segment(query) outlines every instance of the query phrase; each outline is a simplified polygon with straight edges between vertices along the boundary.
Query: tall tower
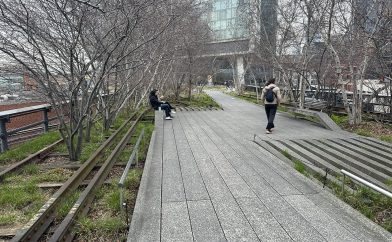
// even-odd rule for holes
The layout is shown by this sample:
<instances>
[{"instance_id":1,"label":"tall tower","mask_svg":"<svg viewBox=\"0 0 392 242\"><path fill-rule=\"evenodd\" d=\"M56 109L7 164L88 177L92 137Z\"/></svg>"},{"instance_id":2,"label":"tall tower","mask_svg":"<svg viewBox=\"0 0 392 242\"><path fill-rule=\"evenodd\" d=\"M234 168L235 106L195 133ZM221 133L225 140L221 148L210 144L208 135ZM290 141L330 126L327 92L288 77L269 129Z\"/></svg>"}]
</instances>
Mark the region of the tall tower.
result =
<instances>
[{"instance_id":1,"label":"tall tower","mask_svg":"<svg viewBox=\"0 0 392 242\"><path fill-rule=\"evenodd\" d=\"M245 84L245 80L246 74L244 68L247 63L244 57L248 57L254 55L254 39L257 38L275 49L276 36L277 16L276 12L277 0L209 0L210 11L207 15L207 17L212 34L212 40L203 51L205 56L225 58L231 61L232 66L235 66L235 73L241 84Z\"/></svg>"}]
</instances>

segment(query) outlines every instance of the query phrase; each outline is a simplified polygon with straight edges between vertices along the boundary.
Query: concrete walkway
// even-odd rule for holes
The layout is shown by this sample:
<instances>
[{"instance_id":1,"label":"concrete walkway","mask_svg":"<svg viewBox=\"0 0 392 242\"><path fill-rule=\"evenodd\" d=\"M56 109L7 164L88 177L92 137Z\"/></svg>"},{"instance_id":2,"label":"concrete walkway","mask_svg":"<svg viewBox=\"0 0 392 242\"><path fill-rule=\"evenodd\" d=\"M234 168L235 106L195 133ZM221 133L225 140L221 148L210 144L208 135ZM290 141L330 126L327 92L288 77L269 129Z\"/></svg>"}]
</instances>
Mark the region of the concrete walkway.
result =
<instances>
[{"instance_id":1,"label":"concrete walkway","mask_svg":"<svg viewBox=\"0 0 392 242\"><path fill-rule=\"evenodd\" d=\"M336 133L308 122L290 118L282 114L277 115L274 134L268 136L264 134L266 122L263 108L217 92L210 92L211 96L224 107L224 111L178 112L171 121L164 121L160 113L156 111L156 126L150 146L129 234L128 241L392 241L392 235L363 216L308 179L252 141L254 134L264 139L313 138L337 138L352 135L344 132Z\"/></svg>"}]
</instances>

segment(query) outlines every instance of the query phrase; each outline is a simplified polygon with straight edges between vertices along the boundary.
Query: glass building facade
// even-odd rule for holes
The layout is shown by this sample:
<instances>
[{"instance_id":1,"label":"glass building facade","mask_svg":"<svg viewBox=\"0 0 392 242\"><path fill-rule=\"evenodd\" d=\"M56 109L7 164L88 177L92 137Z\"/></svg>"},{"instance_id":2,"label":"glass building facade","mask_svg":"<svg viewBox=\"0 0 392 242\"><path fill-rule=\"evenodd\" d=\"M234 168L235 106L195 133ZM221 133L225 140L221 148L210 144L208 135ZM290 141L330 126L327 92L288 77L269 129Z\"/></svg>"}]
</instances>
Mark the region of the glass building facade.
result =
<instances>
[{"instance_id":1,"label":"glass building facade","mask_svg":"<svg viewBox=\"0 0 392 242\"><path fill-rule=\"evenodd\" d=\"M213 33L214 40L219 41L231 40L245 38L249 38L248 18L249 20L249 0L211 0L211 10L209 18L210 27Z\"/></svg>"}]
</instances>

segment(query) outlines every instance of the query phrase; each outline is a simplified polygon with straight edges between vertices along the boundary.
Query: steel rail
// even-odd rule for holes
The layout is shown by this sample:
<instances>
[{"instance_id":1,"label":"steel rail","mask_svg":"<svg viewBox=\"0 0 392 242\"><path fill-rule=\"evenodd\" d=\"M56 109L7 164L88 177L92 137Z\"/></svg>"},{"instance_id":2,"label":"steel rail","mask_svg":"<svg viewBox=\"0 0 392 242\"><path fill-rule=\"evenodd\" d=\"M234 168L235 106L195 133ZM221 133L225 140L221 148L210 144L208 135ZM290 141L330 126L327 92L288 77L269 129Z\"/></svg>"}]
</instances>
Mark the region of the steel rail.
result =
<instances>
[{"instance_id":1,"label":"steel rail","mask_svg":"<svg viewBox=\"0 0 392 242\"><path fill-rule=\"evenodd\" d=\"M349 172L343 169L341 169L341 171L343 175L342 186L342 191L344 195L344 188L345 180L345 176L347 176L357 181L382 194L390 198L392 198L392 193L372 183L367 181L364 179Z\"/></svg>"},{"instance_id":2,"label":"steel rail","mask_svg":"<svg viewBox=\"0 0 392 242\"><path fill-rule=\"evenodd\" d=\"M1 182L5 175L16 170L25 165L41 159L45 157L49 153L53 150L53 148L62 142L63 142L63 139L59 139L61 140L56 141L50 145L40 150L24 159L12 165L6 169L0 172L0 182Z\"/></svg>"},{"instance_id":3,"label":"steel rail","mask_svg":"<svg viewBox=\"0 0 392 242\"><path fill-rule=\"evenodd\" d=\"M56 209L67 196L69 194L78 188L78 187L88 175L98 162L104 153L104 151L114 143L116 138L120 133L132 120L138 113L134 113L130 118L126 120L122 126L104 142L82 166L68 179L60 189L56 191L48 201L43 205L39 211L22 229L18 231L14 238L10 241L14 242L19 241L27 242L34 241L38 241L53 221L57 213Z\"/></svg>"},{"instance_id":4,"label":"steel rail","mask_svg":"<svg viewBox=\"0 0 392 242\"><path fill-rule=\"evenodd\" d=\"M130 128L117 145L100 169L95 175L87 187L80 196L68 214L62 222L57 228L52 236L49 240L49 242L64 241L72 241L74 234L70 230L78 217L86 215L88 213L91 203L95 197L95 193L101 186L104 182L110 171L132 136L134 132L139 120L143 115L145 113L142 113Z\"/></svg>"}]
</instances>

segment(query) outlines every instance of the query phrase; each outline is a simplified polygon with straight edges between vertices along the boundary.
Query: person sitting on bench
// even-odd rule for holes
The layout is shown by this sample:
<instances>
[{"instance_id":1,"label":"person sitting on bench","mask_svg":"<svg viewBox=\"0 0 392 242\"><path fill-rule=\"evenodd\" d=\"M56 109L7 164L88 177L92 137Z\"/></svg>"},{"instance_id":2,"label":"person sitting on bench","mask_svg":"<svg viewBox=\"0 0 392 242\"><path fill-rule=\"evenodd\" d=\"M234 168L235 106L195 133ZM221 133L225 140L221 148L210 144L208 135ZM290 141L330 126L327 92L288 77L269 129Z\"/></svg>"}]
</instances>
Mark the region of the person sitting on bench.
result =
<instances>
[{"instance_id":1,"label":"person sitting on bench","mask_svg":"<svg viewBox=\"0 0 392 242\"><path fill-rule=\"evenodd\" d=\"M175 113L175 112L171 110L174 109L170 104L170 103L162 101L159 101L158 96L158 91L159 90L155 89L150 92L150 94L149 99L150 103L154 110L159 110L159 108L160 108L165 111L166 118L164 119L169 120L173 119L172 118L171 113Z\"/></svg>"}]
</instances>

